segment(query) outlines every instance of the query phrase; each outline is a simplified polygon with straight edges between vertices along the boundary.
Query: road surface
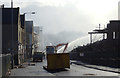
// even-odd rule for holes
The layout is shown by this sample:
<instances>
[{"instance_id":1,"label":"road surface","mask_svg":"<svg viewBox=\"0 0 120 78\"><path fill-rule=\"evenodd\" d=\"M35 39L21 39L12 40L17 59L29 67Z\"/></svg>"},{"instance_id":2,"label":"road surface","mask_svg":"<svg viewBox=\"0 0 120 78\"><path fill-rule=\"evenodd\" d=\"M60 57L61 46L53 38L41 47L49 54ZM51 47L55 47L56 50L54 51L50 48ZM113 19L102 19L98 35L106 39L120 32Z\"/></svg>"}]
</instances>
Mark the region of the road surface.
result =
<instances>
[{"instance_id":1,"label":"road surface","mask_svg":"<svg viewBox=\"0 0 120 78\"><path fill-rule=\"evenodd\" d=\"M107 71L103 71L95 69L85 67L80 65L72 64L70 65L70 69L61 70L59 71L55 71L49 72L43 69L43 66L46 65L46 61L42 61L44 62L30 62L31 65L29 67L28 63L24 63L23 66L25 67L21 68L15 68L12 70L11 71L11 75L9 76L118 76L118 73L109 72Z\"/></svg>"}]
</instances>

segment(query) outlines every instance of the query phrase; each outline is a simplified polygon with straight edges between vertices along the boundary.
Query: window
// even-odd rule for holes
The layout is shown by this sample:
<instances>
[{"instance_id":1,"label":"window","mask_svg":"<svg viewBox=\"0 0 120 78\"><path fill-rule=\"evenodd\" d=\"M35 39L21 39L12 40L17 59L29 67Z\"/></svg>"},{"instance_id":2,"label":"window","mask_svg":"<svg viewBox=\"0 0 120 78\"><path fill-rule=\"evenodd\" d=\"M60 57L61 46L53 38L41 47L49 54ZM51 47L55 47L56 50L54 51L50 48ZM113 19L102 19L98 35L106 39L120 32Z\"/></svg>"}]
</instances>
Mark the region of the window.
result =
<instances>
[{"instance_id":1,"label":"window","mask_svg":"<svg viewBox=\"0 0 120 78\"><path fill-rule=\"evenodd\" d=\"M80 53L80 56L84 56L84 53Z\"/></svg>"},{"instance_id":2,"label":"window","mask_svg":"<svg viewBox=\"0 0 120 78\"><path fill-rule=\"evenodd\" d=\"M116 39L116 34L117 33L113 32L113 39Z\"/></svg>"}]
</instances>

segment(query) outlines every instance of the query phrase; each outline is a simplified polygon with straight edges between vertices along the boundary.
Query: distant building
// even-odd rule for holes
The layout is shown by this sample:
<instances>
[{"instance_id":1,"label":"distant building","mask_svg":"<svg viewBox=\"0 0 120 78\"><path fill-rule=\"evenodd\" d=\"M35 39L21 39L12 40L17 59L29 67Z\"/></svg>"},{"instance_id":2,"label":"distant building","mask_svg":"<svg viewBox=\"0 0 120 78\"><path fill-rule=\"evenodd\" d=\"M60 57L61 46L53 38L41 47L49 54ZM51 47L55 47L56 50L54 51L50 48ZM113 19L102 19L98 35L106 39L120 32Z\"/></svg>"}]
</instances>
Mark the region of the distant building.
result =
<instances>
[{"instance_id":1,"label":"distant building","mask_svg":"<svg viewBox=\"0 0 120 78\"><path fill-rule=\"evenodd\" d=\"M34 50L33 48L33 55L35 51L36 53L38 50L39 45L37 44L39 43L38 40L39 37L37 33L35 31L34 34L34 36L33 40L34 38L33 46Z\"/></svg>"},{"instance_id":2,"label":"distant building","mask_svg":"<svg viewBox=\"0 0 120 78\"><path fill-rule=\"evenodd\" d=\"M36 37L35 42L37 42L37 44L36 47L37 45L36 51L42 51L41 48L41 41L40 37L41 39L41 34L40 27L39 26L35 26L34 29L35 34L36 32L37 39Z\"/></svg>"},{"instance_id":3,"label":"distant building","mask_svg":"<svg viewBox=\"0 0 120 78\"><path fill-rule=\"evenodd\" d=\"M33 21L27 21L25 22L26 26L26 52L27 58L31 58L32 57L32 53L33 39Z\"/></svg>"},{"instance_id":4,"label":"distant building","mask_svg":"<svg viewBox=\"0 0 120 78\"><path fill-rule=\"evenodd\" d=\"M1 14L2 12L2 54L12 53L14 57L14 64L16 65L20 64L20 61L21 49L20 49L22 41L21 40L21 29L22 31L21 27L20 16L19 7L17 8L0 8L2 10Z\"/></svg>"}]
</instances>

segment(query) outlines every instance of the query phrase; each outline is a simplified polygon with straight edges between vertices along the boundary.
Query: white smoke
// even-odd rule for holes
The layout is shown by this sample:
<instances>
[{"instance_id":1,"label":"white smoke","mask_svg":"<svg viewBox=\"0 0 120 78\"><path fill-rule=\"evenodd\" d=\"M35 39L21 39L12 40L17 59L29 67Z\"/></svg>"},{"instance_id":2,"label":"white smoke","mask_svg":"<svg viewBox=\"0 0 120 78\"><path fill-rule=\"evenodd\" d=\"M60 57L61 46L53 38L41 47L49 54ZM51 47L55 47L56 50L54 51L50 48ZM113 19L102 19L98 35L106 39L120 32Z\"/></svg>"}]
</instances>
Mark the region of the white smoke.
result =
<instances>
[{"instance_id":1,"label":"white smoke","mask_svg":"<svg viewBox=\"0 0 120 78\"><path fill-rule=\"evenodd\" d=\"M65 52L69 52L73 50L75 48L79 46L81 46L86 45L90 43L90 39L88 34L87 36L81 37L69 43L67 48ZM92 38L93 42L95 42L103 39L103 35L93 35L93 40ZM58 53L62 53L64 48L63 46L62 48L61 48L56 52Z\"/></svg>"}]
</instances>

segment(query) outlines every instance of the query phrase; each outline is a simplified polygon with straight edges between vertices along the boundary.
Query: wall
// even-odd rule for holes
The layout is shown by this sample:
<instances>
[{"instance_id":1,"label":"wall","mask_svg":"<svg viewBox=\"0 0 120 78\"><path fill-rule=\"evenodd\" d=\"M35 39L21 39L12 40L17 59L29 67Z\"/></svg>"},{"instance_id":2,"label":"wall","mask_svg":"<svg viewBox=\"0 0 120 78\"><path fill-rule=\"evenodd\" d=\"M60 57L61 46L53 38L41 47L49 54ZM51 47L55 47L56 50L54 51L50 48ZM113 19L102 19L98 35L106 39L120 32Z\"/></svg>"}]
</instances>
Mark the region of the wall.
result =
<instances>
[{"instance_id":1,"label":"wall","mask_svg":"<svg viewBox=\"0 0 120 78\"><path fill-rule=\"evenodd\" d=\"M0 61L2 62L0 65L0 70L1 68L0 73L0 77L3 76L5 76L10 68L11 67L10 58L11 60L11 55L9 54L5 55L1 55L0 57Z\"/></svg>"}]
</instances>

